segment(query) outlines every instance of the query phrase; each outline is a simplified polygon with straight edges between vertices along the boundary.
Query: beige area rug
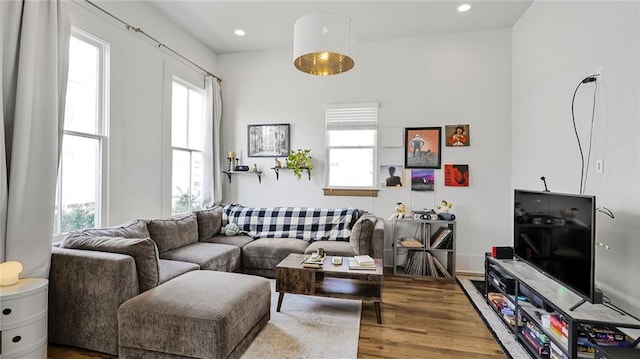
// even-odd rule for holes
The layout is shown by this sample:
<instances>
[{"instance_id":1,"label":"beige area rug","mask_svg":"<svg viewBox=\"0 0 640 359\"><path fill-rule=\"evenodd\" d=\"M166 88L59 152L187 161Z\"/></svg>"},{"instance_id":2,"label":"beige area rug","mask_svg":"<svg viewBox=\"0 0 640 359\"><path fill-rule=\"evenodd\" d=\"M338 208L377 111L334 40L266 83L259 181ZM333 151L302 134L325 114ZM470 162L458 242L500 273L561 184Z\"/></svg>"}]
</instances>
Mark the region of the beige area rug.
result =
<instances>
[{"instance_id":1,"label":"beige area rug","mask_svg":"<svg viewBox=\"0 0 640 359\"><path fill-rule=\"evenodd\" d=\"M241 358L246 359L333 359L338 358L343 359L356 358L357 354L361 311L362 306L360 301L318 297L289 294L285 294L280 313L276 312L278 294L275 290L275 281L271 280L272 291L271 306L271 318L269 322L257 336Z\"/></svg>"}]
</instances>

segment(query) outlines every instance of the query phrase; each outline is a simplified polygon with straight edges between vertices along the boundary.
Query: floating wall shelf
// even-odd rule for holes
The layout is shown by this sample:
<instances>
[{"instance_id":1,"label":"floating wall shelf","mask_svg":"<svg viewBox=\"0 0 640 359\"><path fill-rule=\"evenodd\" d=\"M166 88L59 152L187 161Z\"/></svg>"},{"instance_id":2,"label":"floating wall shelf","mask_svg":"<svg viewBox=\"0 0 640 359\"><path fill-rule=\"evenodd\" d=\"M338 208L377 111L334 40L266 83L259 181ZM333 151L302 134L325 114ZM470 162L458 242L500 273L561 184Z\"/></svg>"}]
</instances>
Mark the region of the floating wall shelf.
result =
<instances>
[{"instance_id":1,"label":"floating wall shelf","mask_svg":"<svg viewBox=\"0 0 640 359\"><path fill-rule=\"evenodd\" d=\"M279 171L282 170L292 170L291 168L281 167L272 167L271 169L275 171L276 175L276 179L279 180ZM311 170L303 167L302 169L306 171L308 175L308 179L311 180Z\"/></svg>"},{"instance_id":2,"label":"floating wall shelf","mask_svg":"<svg viewBox=\"0 0 640 359\"><path fill-rule=\"evenodd\" d=\"M253 174L257 175L260 184L261 182L261 177L262 171L221 171L224 173L228 176L229 182L230 184L232 181L232 175L239 174Z\"/></svg>"}]
</instances>

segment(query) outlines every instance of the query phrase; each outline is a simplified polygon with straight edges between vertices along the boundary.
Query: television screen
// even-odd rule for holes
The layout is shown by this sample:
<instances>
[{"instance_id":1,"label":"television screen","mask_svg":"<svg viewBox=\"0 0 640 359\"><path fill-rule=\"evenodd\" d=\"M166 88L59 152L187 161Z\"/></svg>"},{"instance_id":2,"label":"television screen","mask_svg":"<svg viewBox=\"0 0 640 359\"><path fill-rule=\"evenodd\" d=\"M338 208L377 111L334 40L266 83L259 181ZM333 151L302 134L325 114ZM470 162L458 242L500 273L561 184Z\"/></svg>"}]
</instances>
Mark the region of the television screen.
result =
<instances>
[{"instance_id":1,"label":"television screen","mask_svg":"<svg viewBox=\"0 0 640 359\"><path fill-rule=\"evenodd\" d=\"M516 189L514 196L514 252L517 257L524 260L558 281L587 300L593 303L594 288L595 216L595 196L589 196L529 191Z\"/></svg>"}]
</instances>

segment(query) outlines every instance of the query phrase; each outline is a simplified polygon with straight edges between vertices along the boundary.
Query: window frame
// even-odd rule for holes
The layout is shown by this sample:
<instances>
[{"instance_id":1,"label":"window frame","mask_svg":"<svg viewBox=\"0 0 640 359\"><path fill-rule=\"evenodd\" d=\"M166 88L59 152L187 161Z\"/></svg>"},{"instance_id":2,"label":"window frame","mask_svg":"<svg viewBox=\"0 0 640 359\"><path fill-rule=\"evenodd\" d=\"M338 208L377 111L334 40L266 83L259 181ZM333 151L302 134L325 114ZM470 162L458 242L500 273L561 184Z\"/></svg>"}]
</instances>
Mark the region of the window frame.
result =
<instances>
[{"instance_id":1,"label":"window frame","mask_svg":"<svg viewBox=\"0 0 640 359\"><path fill-rule=\"evenodd\" d=\"M94 229L108 222L108 161L110 105L110 75L110 44L96 36L76 27L72 26L70 36L94 46L98 49L97 90L97 116L96 133L91 133L65 129L63 124L63 142L65 137L70 136L96 140L98 144L98 151L95 196ZM56 185L56 193L55 208L61 207L54 215L54 230L53 234L55 240L61 239L67 232L61 232L62 220L62 192L63 166L64 158L61 151L59 161L58 174Z\"/></svg>"},{"instance_id":2,"label":"window frame","mask_svg":"<svg viewBox=\"0 0 640 359\"><path fill-rule=\"evenodd\" d=\"M378 151L379 103L373 102L371 103L356 103L334 104L328 105L325 110L325 155L327 159L327 165L325 168L325 187L323 190L325 196L357 196L376 197L378 192L376 184L378 175L376 169ZM333 111L343 109L358 109L356 108L371 109L375 109L375 125L373 137L373 142L371 145L359 146L350 145L346 146L331 146L329 138L329 111ZM330 154L332 149L371 149L373 154L371 171L372 175L372 186L331 186L329 183L331 172Z\"/></svg>"},{"instance_id":3,"label":"window frame","mask_svg":"<svg viewBox=\"0 0 640 359\"><path fill-rule=\"evenodd\" d=\"M194 210L203 208L202 197L202 192L201 194L200 208L194 208L191 199L193 179L193 153L199 153L202 159L204 155L204 148L201 149L189 148L190 122L191 118L189 112L190 93L189 90L193 90L201 95L203 100L202 115L201 119L202 123L201 129L204 130L205 100L206 102L205 90L175 75L171 79L171 86L172 90L175 82L176 83L187 88L187 104L186 108L187 112L186 123L186 146L174 146L173 141L173 134L171 129L170 133L170 156L171 160L170 193L170 209L171 215L176 215L190 212ZM186 152L189 154L189 186L188 193L189 197L188 210L187 212L174 213L173 196L173 155L175 151ZM173 129L173 107L172 109L170 119L170 128ZM173 90L171 92L171 102L173 105ZM201 141L201 145L204 145L204 141ZM203 133L198 134L203 137Z\"/></svg>"}]
</instances>

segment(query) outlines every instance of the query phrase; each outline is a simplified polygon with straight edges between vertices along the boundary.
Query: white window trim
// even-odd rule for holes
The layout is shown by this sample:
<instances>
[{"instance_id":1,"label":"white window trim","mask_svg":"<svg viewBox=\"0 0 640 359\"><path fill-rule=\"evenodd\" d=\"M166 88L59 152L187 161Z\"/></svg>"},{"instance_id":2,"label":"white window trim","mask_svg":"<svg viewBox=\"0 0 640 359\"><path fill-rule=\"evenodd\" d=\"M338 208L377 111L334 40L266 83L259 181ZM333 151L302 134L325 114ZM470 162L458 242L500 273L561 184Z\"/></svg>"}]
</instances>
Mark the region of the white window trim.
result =
<instances>
[{"instance_id":1,"label":"white window trim","mask_svg":"<svg viewBox=\"0 0 640 359\"><path fill-rule=\"evenodd\" d=\"M110 91L110 44L89 33L82 30L76 27L72 26L70 35L97 47L99 51L98 60L98 71L97 75L99 80L98 93L98 115L97 134L88 133L68 130L63 130L63 135L82 137L98 140L99 151L98 168L96 182L99 183L95 209L94 227L99 227L109 222L108 213L108 193L109 183L108 179L109 147ZM60 158L57 186L57 192L58 194L57 203L62 204L62 193L61 189L62 165L63 157ZM54 241L61 240L65 233L54 233ZM59 229L61 225L61 212L54 219L58 224Z\"/></svg>"},{"instance_id":2,"label":"white window trim","mask_svg":"<svg viewBox=\"0 0 640 359\"><path fill-rule=\"evenodd\" d=\"M327 118L326 110L337 109L362 108L377 108L376 121L376 134L374 137L374 141L372 146L340 146L339 148L349 149L368 148L373 148L373 166L372 170L373 178L372 186L330 186L329 184L330 170L330 163L327 164L325 171L325 190L329 191L333 189L338 190L363 190L368 191L377 189L378 174L376 169L378 156L377 152L378 142L379 120L379 102L365 102L361 103L353 103L329 104L325 109L325 157L329 162L330 154L330 149L329 142Z\"/></svg>"},{"instance_id":3,"label":"white window trim","mask_svg":"<svg viewBox=\"0 0 640 359\"><path fill-rule=\"evenodd\" d=\"M170 158L172 159L174 150L189 152L190 163L193 163L193 153L198 153L202 156L204 151L187 147L173 146L171 130L169 130ZM176 82L190 90L198 91L206 100L204 89L175 75L171 77L171 88L173 88L173 82ZM173 168L173 161L170 159L170 175L169 180L170 184L169 197L169 213L172 215L176 215L180 213L173 213L173 184L172 180ZM192 178L193 174L190 169L189 176L189 181L190 185L189 190L189 198L191 198L191 184L193 183ZM187 138L186 143L189 144L189 133L188 129L189 127L190 116L187 116ZM169 111L169 129L172 129L172 111ZM170 103L172 103L173 95L171 90ZM192 207L190 202L189 208ZM186 103L189 103L188 99Z\"/></svg>"}]
</instances>

